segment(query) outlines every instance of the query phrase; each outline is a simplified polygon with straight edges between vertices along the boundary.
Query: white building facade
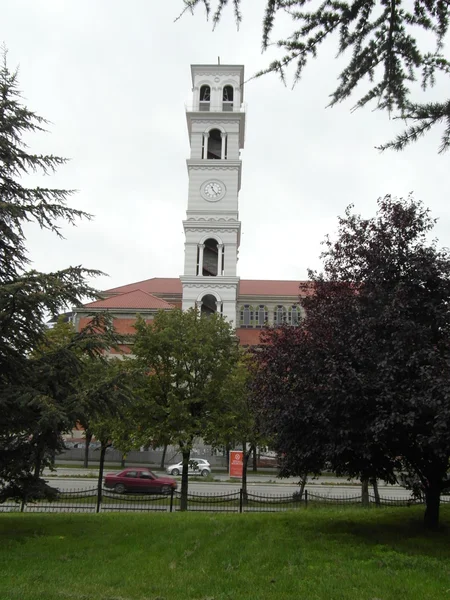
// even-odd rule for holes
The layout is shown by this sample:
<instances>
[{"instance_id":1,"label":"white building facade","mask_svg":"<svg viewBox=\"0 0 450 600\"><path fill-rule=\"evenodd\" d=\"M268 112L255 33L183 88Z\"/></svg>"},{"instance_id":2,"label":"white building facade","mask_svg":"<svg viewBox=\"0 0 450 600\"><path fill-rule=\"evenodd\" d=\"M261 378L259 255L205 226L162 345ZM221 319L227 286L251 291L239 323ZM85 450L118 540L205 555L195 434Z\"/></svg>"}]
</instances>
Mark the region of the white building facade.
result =
<instances>
[{"instance_id":1,"label":"white building facade","mask_svg":"<svg viewBox=\"0 0 450 600\"><path fill-rule=\"evenodd\" d=\"M243 100L244 67L240 65L192 65L192 106L188 107L186 113L191 152L187 164L189 179L187 215L183 223L185 234L185 250L184 273L181 277L183 311L195 306L204 313L218 312L236 326L239 279L237 275L237 265L241 226L239 219L238 200L241 183L242 164L239 151L244 147L245 123L245 112Z\"/></svg>"}]
</instances>

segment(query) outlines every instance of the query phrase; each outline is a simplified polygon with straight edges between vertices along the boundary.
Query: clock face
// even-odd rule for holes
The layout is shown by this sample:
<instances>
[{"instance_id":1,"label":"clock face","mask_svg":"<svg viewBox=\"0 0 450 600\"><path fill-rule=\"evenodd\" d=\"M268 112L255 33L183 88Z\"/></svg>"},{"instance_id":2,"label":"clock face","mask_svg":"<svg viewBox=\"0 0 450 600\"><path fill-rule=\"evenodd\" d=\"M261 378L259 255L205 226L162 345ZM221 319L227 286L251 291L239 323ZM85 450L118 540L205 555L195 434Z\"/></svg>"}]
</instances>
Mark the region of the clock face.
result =
<instances>
[{"instance_id":1,"label":"clock face","mask_svg":"<svg viewBox=\"0 0 450 600\"><path fill-rule=\"evenodd\" d=\"M216 201L221 199L225 194L225 185L218 181L212 180L203 184L201 191L203 197L207 200L212 201Z\"/></svg>"}]
</instances>

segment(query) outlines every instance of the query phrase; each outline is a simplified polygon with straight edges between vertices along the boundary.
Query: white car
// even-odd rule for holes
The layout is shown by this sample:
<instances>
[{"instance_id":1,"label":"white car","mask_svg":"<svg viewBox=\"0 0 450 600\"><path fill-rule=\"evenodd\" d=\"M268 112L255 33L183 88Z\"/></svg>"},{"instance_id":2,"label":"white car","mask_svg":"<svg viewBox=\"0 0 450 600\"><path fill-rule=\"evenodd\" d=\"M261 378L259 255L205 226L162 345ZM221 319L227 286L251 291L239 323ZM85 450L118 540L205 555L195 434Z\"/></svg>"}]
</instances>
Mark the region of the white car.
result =
<instances>
[{"instance_id":1,"label":"white car","mask_svg":"<svg viewBox=\"0 0 450 600\"><path fill-rule=\"evenodd\" d=\"M211 465L207 460L199 458L191 458L189 461L189 466L188 475L200 475L205 477L211 474ZM171 465L167 467L166 471L169 475L176 476L181 475L183 467L182 461L178 463Z\"/></svg>"}]
</instances>

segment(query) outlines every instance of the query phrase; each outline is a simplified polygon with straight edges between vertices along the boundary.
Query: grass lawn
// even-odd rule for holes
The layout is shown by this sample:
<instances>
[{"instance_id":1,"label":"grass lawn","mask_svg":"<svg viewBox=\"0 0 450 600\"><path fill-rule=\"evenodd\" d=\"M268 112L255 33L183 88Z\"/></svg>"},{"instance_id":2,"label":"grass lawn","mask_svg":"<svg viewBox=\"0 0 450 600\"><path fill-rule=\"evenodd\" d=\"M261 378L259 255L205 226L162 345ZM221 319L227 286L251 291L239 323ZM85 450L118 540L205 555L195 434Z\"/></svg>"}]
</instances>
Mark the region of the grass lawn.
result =
<instances>
[{"instance_id":1,"label":"grass lawn","mask_svg":"<svg viewBox=\"0 0 450 600\"><path fill-rule=\"evenodd\" d=\"M423 507L388 509L336 509L326 507L301 511L273 514L195 514L191 513L109 514L0 514L0 600L279 600L413 600L450 599L450 506L442 509L442 531L435 533L425 532L422 527Z\"/></svg>"}]
</instances>

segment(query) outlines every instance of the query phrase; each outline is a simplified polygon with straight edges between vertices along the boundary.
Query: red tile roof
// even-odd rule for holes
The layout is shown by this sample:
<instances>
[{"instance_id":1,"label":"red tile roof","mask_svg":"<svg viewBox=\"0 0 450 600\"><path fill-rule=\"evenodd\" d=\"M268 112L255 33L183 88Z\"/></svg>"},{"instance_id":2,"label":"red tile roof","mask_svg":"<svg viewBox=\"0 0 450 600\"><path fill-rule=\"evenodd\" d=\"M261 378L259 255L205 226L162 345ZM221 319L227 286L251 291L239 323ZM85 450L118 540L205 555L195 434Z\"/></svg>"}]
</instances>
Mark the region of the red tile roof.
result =
<instances>
[{"instance_id":1,"label":"red tile roof","mask_svg":"<svg viewBox=\"0 0 450 600\"><path fill-rule=\"evenodd\" d=\"M155 296L140 289L134 289L134 290L104 299L95 301L84 305L84 308L105 309L131 309L135 310L142 309L170 309L175 307L173 305Z\"/></svg>"},{"instance_id":2,"label":"red tile roof","mask_svg":"<svg viewBox=\"0 0 450 600\"><path fill-rule=\"evenodd\" d=\"M179 278L152 278L150 279L128 284L114 288L109 289L104 291L105 294L121 294L139 289L149 294L157 293L168 294L182 294L182 286Z\"/></svg>"},{"instance_id":3,"label":"red tile roof","mask_svg":"<svg viewBox=\"0 0 450 600\"><path fill-rule=\"evenodd\" d=\"M300 292L299 287L300 283L306 283L295 280L290 281L284 280L251 280L241 279L239 293L241 295L276 296L298 296ZM120 294L132 291L138 289L150 294L182 294L182 286L179 278L153 278L150 279L105 290L104 294L111 295Z\"/></svg>"},{"instance_id":4,"label":"red tile roof","mask_svg":"<svg viewBox=\"0 0 450 600\"><path fill-rule=\"evenodd\" d=\"M299 287L301 282L297 280L290 281L288 280L248 280L242 279L240 282L239 295L278 296L299 296L300 292Z\"/></svg>"}]
</instances>

